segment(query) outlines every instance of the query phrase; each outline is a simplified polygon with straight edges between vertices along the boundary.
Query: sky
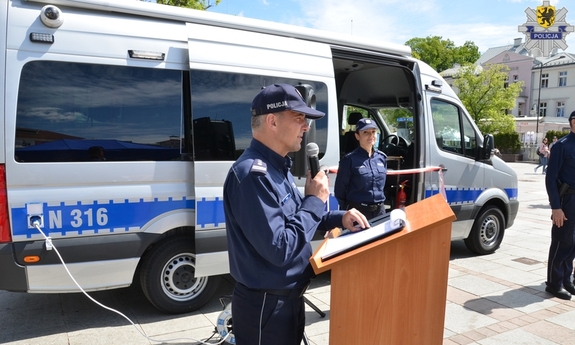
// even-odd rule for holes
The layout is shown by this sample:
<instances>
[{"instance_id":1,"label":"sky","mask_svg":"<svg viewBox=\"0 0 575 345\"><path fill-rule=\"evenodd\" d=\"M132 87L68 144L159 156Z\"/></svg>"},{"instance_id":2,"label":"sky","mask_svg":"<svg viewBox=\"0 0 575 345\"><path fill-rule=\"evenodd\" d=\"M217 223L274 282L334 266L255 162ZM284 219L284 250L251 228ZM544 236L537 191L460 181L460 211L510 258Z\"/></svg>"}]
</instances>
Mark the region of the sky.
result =
<instances>
[{"instance_id":1,"label":"sky","mask_svg":"<svg viewBox=\"0 0 575 345\"><path fill-rule=\"evenodd\" d=\"M221 0L219 5L211 7L208 11L259 19L312 28L402 44L412 38L424 38L430 36L437 36L453 41L456 46L461 46L467 41L472 41L479 49L480 53L484 53L487 49L512 44L516 38L522 38L525 43L525 34L518 31L518 27L527 22L526 8L534 9L543 5L543 0L350 0ZM563 8L567 9L566 22L575 26L575 2L571 0L551 0L549 4L559 10ZM566 36L567 52L575 53L575 32L571 32Z\"/></svg>"}]
</instances>

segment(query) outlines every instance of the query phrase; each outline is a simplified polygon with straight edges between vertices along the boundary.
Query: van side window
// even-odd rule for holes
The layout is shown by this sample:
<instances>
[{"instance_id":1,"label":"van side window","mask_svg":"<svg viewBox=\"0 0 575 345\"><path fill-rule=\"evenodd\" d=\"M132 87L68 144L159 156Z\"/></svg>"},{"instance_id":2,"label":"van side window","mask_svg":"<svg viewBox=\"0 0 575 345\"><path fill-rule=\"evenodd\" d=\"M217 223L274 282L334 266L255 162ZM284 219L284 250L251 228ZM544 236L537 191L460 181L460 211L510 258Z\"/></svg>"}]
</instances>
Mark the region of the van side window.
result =
<instances>
[{"instance_id":1,"label":"van side window","mask_svg":"<svg viewBox=\"0 0 575 345\"><path fill-rule=\"evenodd\" d=\"M263 86L275 83L286 83L296 86L300 84L310 85L315 95L317 109L327 114L327 88L325 84L311 81L264 76L222 72L197 70L190 70L192 98L193 134L194 159L199 161L218 160L236 160L249 145L252 139L251 124L251 103L254 97ZM322 119L313 121L310 127L309 140L317 143L320 149L320 159L325 151L327 143L327 115Z\"/></svg>"},{"instance_id":2,"label":"van side window","mask_svg":"<svg viewBox=\"0 0 575 345\"><path fill-rule=\"evenodd\" d=\"M431 102L432 116L434 128L435 138L439 149L450 152L460 154L475 159L477 145L476 134L472 125L469 120L457 106L434 98Z\"/></svg>"},{"instance_id":3,"label":"van side window","mask_svg":"<svg viewBox=\"0 0 575 345\"><path fill-rule=\"evenodd\" d=\"M16 124L15 159L21 162L127 161L156 161L179 160L182 134L182 71L157 69L51 61L32 61L23 66L19 87Z\"/></svg>"}]
</instances>

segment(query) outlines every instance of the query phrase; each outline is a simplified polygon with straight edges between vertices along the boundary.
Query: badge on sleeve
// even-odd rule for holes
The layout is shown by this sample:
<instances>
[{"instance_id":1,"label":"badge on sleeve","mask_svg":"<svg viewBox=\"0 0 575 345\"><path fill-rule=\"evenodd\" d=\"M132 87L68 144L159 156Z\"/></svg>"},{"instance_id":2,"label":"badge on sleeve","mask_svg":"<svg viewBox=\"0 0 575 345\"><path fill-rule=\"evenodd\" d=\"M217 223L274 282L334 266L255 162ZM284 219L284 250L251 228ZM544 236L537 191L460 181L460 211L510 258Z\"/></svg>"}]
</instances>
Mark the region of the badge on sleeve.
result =
<instances>
[{"instance_id":1,"label":"badge on sleeve","mask_svg":"<svg viewBox=\"0 0 575 345\"><path fill-rule=\"evenodd\" d=\"M253 173L261 175L265 175L267 172L267 166L265 162L264 162L260 159L254 159L252 166L250 170L250 173Z\"/></svg>"}]
</instances>

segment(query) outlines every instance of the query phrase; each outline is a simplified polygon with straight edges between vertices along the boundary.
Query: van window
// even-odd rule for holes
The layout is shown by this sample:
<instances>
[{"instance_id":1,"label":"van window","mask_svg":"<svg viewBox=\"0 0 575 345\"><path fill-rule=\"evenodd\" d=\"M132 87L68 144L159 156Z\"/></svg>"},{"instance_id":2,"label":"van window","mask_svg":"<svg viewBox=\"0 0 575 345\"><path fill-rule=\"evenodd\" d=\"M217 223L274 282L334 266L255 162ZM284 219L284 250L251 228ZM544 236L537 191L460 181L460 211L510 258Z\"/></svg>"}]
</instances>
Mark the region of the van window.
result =
<instances>
[{"instance_id":1,"label":"van window","mask_svg":"<svg viewBox=\"0 0 575 345\"><path fill-rule=\"evenodd\" d=\"M275 77L200 70L191 70L192 107L195 160L201 161L210 160L236 160L249 145L252 139L251 124L251 103L253 99L263 86L275 83L284 83L292 85L309 85L315 94L316 102L316 108L326 114L322 119L312 121L308 141L317 143L320 149L320 158L325 151L327 143L327 87L325 84L306 80L291 79Z\"/></svg>"},{"instance_id":2,"label":"van window","mask_svg":"<svg viewBox=\"0 0 575 345\"><path fill-rule=\"evenodd\" d=\"M50 61L31 61L23 67L20 81L17 106L15 159L20 162L64 162L109 160L114 161L133 161L150 160L160 161L180 159L182 111L182 72L176 70L156 69Z\"/></svg>"},{"instance_id":3,"label":"van window","mask_svg":"<svg viewBox=\"0 0 575 345\"><path fill-rule=\"evenodd\" d=\"M440 149L448 152L460 154L470 158L475 159L477 145L476 134L470 121L456 105L436 99L431 100L432 115L436 142Z\"/></svg>"}]
</instances>

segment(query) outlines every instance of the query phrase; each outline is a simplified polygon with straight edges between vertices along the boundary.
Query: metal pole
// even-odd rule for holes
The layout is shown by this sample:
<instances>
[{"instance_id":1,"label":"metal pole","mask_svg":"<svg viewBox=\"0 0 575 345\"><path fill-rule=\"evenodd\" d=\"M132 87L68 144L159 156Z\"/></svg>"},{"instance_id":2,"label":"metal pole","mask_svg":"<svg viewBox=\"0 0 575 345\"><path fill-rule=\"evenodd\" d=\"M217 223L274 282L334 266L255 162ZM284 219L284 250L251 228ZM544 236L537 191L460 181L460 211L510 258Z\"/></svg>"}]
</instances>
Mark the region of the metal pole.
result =
<instances>
[{"instance_id":1,"label":"metal pole","mask_svg":"<svg viewBox=\"0 0 575 345\"><path fill-rule=\"evenodd\" d=\"M537 104L537 115L536 126L536 130L535 134L536 134L535 140L535 144L539 143L538 142L538 135L540 111L540 101L542 82L542 71L544 63L540 63L540 71L539 86Z\"/></svg>"}]
</instances>

